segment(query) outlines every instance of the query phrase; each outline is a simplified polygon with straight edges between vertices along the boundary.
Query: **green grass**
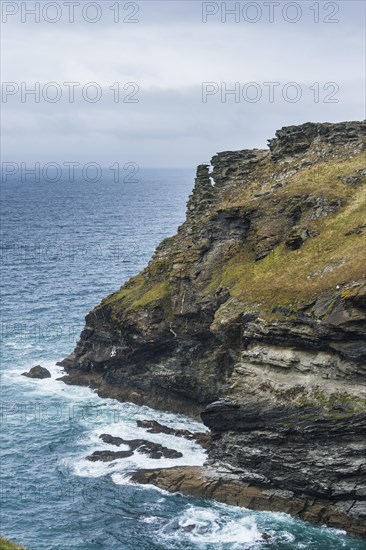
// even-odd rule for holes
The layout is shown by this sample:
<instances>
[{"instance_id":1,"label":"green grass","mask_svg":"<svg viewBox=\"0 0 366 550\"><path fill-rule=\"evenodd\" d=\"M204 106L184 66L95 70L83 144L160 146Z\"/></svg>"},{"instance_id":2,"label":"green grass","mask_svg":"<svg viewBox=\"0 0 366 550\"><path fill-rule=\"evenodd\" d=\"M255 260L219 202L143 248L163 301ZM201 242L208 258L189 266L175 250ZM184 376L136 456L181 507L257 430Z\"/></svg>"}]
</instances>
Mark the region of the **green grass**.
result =
<instances>
[{"instance_id":1,"label":"green grass","mask_svg":"<svg viewBox=\"0 0 366 550\"><path fill-rule=\"evenodd\" d=\"M264 193L270 190L274 183L272 176L279 176L285 169L289 170L293 169L297 172L286 180L286 185L275 190L271 196L283 198L305 194L331 198L349 199L353 197L354 187L346 185L341 181L340 177L353 175L358 170L365 168L365 152L345 160L329 159L315 165L298 170L297 166L298 160L280 165L272 162L269 156L266 163L262 166L257 179L235 191L234 197L232 190L224 192L223 201L217 206L223 208L248 205L256 193Z\"/></svg>"},{"instance_id":2,"label":"green grass","mask_svg":"<svg viewBox=\"0 0 366 550\"><path fill-rule=\"evenodd\" d=\"M363 153L350 159L344 160L330 160L314 166L302 169L292 176L290 185L278 189L275 193L279 196L302 194L314 195L328 198L343 199L352 199L355 188L345 184L340 180L341 176L348 176L352 175L359 170L365 168L365 154Z\"/></svg>"},{"instance_id":3,"label":"green grass","mask_svg":"<svg viewBox=\"0 0 366 550\"><path fill-rule=\"evenodd\" d=\"M151 305L161 305L165 310L168 317L171 318L172 314L171 299L171 289L168 281L160 281L156 282L144 276L145 272L133 278L117 292L104 299L99 307L110 306L112 313L112 318L118 323L120 316L123 312L135 311Z\"/></svg>"},{"instance_id":4,"label":"green grass","mask_svg":"<svg viewBox=\"0 0 366 550\"><path fill-rule=\"evenodd\" d=\"M26 550L25 548L15 544L11 542L4 538L0 538L0 550Z\"/></svg>"},{"instance_id":5,"label":"green grass","mask_svg":"<svg viewBox=\"0 0 366 550\"><path fill-rule=\"evenodd\" d=\"M163 300L169 296L170 292L170 288L168 282L161 282L156 284L151 288L142 294L139 298L135 299L127 309L136 309L145 306L149 304L158 302Z\"/></svg>"},{"instance_id":6,"label":"green grass","mask_svg":"<svg viewBox=\"0 0 366 550\"><path fill-rule=\"evenodd\" d=\"M351 161L329 165L318 173L318 181L312 180L309 175L296 174L293 181L289 181L286 188L280 188L279 193L283 200L293 194L304 192L332 198L341 198L345 204L337 213L308 222L310 227L317 230L319 236L308 239L299 250L290 251L286 249L284 243L279 244L264 260L257 261L245 243L240 252L219 268L208 288L208 293L212 293L221 286L228 288L232 296L248 304L259 304L266 308L270 309L277 305L285 306L298 304L336 286L363 278L366 273L365 251L366 245L366 234L346 234L365 223L366 206L365 187L351 188L338 181L338 175L351 173L362 166L361 159L357 157Z\"/></svg>"}]
</instances>

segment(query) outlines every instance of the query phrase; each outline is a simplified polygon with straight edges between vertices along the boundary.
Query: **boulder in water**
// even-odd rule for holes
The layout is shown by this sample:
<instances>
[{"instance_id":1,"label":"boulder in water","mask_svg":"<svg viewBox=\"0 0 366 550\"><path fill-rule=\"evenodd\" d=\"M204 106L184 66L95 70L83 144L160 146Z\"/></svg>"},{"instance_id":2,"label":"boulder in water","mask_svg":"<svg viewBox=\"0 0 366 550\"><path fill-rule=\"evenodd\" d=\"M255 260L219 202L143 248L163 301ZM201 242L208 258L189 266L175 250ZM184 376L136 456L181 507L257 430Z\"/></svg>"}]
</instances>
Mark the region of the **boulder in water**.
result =
<instances>
[{"instance_id":1,"label":"boulder in water","mask_svg":"<svg viewBox=\"0 0 366 550\"><path fill-rule=\"evenodd\" d=\"M38 365L34 367L33 367L27 372L22 373L22 375L30 378L39 379L51 378L51 373L45 368L39 365Z\"/></svg>"}]
</instances>

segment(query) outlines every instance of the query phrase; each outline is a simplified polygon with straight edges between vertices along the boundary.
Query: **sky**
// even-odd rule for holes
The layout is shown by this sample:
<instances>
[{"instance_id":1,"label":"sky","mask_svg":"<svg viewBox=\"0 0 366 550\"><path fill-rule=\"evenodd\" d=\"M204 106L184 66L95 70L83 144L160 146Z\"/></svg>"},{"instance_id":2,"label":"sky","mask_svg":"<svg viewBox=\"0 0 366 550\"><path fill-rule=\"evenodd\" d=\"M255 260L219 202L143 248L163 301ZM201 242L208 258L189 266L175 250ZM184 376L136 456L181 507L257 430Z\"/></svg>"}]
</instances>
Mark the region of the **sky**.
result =
<instances>
[{"instance_id":1,"label":"sky","mask_svg":"<svg viewBox=\"0 0 366 550\"><path fill-rule=\"evenodd\" d=\"M142 167L193 167L208 160L219 151L266 147L276 130L284 126L309 122L330 122L365 119L365 3L361 1L202 2L185 0L141 1L9 2L2 0L1 46L2 112L1 154L3 162L32 163L96 162L103 166L133 162Z\"/></svg>"}]
</instances>

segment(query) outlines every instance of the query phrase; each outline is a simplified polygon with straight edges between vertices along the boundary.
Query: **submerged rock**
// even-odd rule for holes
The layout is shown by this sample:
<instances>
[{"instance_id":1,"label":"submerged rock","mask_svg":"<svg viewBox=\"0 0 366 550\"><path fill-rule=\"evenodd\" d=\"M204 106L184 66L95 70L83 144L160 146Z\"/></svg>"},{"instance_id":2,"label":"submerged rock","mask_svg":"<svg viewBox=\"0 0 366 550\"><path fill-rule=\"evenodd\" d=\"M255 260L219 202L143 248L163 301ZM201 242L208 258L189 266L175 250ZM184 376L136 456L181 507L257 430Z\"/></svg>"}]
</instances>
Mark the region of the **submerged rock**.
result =
<instances>
[{"instance_id":1,"label":"submerged rock","mask_svg":"<svg viewBox=\"0 0 366 550\"><path fill-rule=\"evenodd\" d=\"M30 378L41 379L49 378L51 377L51 373L45 368L39 365L33 367L27 372L22 373L22 375Z\"/></svg>"}]
</instances>

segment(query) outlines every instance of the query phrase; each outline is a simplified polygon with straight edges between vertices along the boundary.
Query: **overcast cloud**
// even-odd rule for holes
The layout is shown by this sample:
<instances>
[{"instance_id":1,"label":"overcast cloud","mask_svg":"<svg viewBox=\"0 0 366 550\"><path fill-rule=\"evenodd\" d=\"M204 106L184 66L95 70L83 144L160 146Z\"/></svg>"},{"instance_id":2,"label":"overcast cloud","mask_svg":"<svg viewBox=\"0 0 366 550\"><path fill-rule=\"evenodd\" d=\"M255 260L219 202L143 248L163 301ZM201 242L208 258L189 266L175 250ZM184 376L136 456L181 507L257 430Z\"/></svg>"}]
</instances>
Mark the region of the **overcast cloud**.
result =
<instances>
[{"instance_id":1,"label":"overcast cloud","mask_svg":"<svg viewBox=\"0 0 366 550\"><path fill-rule=\"evenodd\" d=\"M208 160L218 151L266 146L267 140L282 126L310 121L334 121L363 119L365 115L364 91L365 43L364 19L365 3L361 1L319 2L276 2L274 23L270 23L266 2L240 2L240 9L256 10L262 16L255 24L244 21L241 10L240 22L235 23L233 16L222 24L220 12L207 17L207 23L202 23L202 1L164 1L119 2L121 18L138 19L138 23L113 22L114 12L109 8L117 2L98 2L103 17L96 23L87 23L79 14L87 2L80 1L75 8L75 23L69 23L65 2L58 2L63 14L59 22L51 23L43 19L35 24L30 15L22 24L20 2L1 2L7 14L19 7L19 13L3 17L1 42L2 82L19 85L19 92L2 99L2 161L35 162L94 161L103 165L133 161L144 167L191 167ZM20 90L22 81L30 88L39 81L41 90L46 83L57 82L62 92L61 99L54 104L40 96L39 104L29 94L22 103ZM97 83L102 93L100 100L92 104L81 97L81 87L90 82ZM239 82L240 98L228 94L224 103L221 97L221 82L231 89ZM203 82L218 83L209 88L214 94L202 101ZM295 23L287 22L282 12L287 4L285 15L290 19L296 16L296 5L301 7L301 18ZM74 103L69 103L69 89L64 82L76 82ZM220 9L222 2L205 3L208 11ZM269 82L280 83L273 90L273 101L269 101ZM319 5L319 23L313 22L317 14L309 7ZM117 81L120 86L119 102L115 102L117 87L109 89ZM325 23L324 18L338 19L338 23ZM263 94L257 102L253 102L254 93ZM302 95L296 103L293 99L300 89ZM246 11L249 18L255 17L255 11ZM232 8L236 2L227 2L227 7ZM48 88L50 98L56 89ZM54 17L50 7L46 16ZM285 87L292 81L297 87ZM48 2L40 2L41 10ZM36 2L27 2L30 9ZM91 7L88 15L95 17ZM255 81L256 86L244 87ZM125 83L132 83L124 90Z\"/></svg>"}]
</instances>

